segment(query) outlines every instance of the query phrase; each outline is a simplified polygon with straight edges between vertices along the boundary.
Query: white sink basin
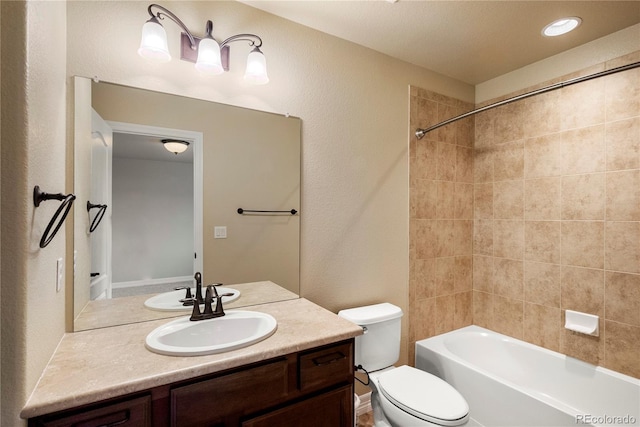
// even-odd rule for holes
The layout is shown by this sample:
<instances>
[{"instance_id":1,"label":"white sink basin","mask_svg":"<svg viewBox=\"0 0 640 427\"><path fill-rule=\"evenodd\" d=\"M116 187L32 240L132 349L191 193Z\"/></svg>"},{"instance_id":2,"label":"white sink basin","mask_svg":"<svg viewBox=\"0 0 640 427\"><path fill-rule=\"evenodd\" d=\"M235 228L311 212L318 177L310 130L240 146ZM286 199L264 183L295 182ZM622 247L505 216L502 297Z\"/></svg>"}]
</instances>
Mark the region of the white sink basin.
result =
<instances>
[{"instance_id":1,"label":"white sink basin","mask_svg":"<svg viewBox=\"0 0 640 427\"><path fill-rule=\"evenodd\" d=\"M183 306L179 300L185 298L186 290L177 290L156 295L146 300L144 306L150 309L160 311L190 311L194 308L191 306ZM231 302L239 298L240 296L240 291L230 288L219 286L216 287L218 294L231 293L234 295L230 296L226 296L222 297L223 304ZM195 288L191 288L191 293L195 298ZM202 295L205 296L206 291L206 287L203 287Z\"/></svg>"},{"instance_id":2,"label":"white sink basin","mask_svg":"<svg viewBox=\"0 0 640 427\"><path fill-rule=\"evenodd\" d=\"M197 356L224 352L248 346L267 338L275 332L278 323L271 315L259 312L250 311L230 310L222 317L198 321L190 321L188 317L181 318L162 325L151 332L146 338L145 345L150 351L161 354L179 356Z\"/></svg>"}]
</instances>

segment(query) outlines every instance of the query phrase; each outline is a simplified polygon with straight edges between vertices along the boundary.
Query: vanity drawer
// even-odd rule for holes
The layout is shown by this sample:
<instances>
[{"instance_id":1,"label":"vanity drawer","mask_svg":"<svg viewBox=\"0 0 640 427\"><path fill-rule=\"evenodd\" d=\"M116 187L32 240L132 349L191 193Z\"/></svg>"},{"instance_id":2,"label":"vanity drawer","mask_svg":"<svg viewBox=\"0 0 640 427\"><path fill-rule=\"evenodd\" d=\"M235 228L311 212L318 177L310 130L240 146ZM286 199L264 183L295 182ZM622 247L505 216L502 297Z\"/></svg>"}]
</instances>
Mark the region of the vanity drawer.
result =
<instances>
[{"instance_id":1,"label":"vanity drawer","mask_svg":"<svg viewBox=\"0 0 640 427\"><path fill-rule=\"evenodd\" d=\"M111 426L128 427L152 427L151 418L151 396L144 396L117 403L107 405L93 409L80 410L73 414L60 417L45 417L34 420L30 420L29 427L107 427Z\"/></svg>"},{"instance_id":2,"label":"vanity drawer","mask_svg":"<svg viewBox=\"0 0 640 427\"><path fill-rule=\"evenodd\" d=\"M298 362L299 366L299 387L302 392L312 391L344 382L352 383L354 374L353 345L351 341L324 347L307 352L300 353Z\"/></svg>"}]
</instances>

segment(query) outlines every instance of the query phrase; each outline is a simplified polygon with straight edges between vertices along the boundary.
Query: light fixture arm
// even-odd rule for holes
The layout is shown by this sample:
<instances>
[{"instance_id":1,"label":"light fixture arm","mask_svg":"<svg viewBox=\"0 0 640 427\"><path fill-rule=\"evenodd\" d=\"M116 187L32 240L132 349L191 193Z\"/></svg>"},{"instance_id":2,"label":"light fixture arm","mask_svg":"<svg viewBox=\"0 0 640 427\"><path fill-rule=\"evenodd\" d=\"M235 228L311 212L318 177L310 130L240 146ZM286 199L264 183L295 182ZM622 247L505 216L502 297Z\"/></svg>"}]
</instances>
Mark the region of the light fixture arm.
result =
<instances>
[{"instance_id":1,"label":"light fixture arm","mask_svg":"<svg viewBox=\"0 0 640 427\"><path fill-rule=\"evenodd\" d=\"M186 26L177 16L167 9L157 4L150 4L148 8L148 12L152 18L152 19L157 20L157 19L164 20L163 15L171 19L183 29L186 35L189 39L191 48L196 51L197 45L194 37L191 33ZM152 10L154 7L161 10L155 15ZM208 25L211 20L206 24ZM209 27L206 28L209 29Z\"/></svg>"},{"instance_id":2,"label":"light fixture arm","mask_svg":"<svg viewBox=\"0 0 640 427\"><path fill-rule=\"evenodd\" d=\"M258 48L262 46L262 39L258 36L254 34L245 33L241 34L234 35L226 39L220 43L221 48L228 44L232 42L239 41L249 41L250 46L254 46Z\"/></svg>"}]
</instances>

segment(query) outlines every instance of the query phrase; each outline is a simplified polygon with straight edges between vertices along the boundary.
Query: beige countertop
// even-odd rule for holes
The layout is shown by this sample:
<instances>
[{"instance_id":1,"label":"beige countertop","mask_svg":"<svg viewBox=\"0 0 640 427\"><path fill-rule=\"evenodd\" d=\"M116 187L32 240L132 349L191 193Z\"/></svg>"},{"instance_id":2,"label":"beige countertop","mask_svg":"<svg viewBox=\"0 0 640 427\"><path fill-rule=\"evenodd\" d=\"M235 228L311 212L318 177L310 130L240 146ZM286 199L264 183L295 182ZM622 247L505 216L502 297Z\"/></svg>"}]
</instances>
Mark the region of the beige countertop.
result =
<instances>
[{"instance_id":1,"label":"beige countertop","mask_svg":"<svg viewBox=\"0 0 640 427\"><path fill-rule=\"evenodd\" d=\"M190 357L178 357L155 354L145 348L144 342L147 334L171 319L165 319L65 334L21 413L21 418L29 418L184 380L351 338L361 334L363 329L304 298L246 307L242 310L252 310L271 314L278 322L277 331L265 340L245 348L213 355Z\"/></svg>"},{"instance_id":2,"label":"beige countertop","mask_svg":"<svg viewBox=\"0 0 640 427\"><path fill-rule=\"evenodd\" d=\"M74 330L79 331L147 321L182 316L190 313L189 307L183 312L154 311L145 307L144 302L154 294L149 294L126 297L89 301L74 321ZM270 281L261 281L248 283L234 284L224 286L240 291L240 298L225 305L225 309L230 309L298 298L298 295Z\"/></svg>"}]
</instances>

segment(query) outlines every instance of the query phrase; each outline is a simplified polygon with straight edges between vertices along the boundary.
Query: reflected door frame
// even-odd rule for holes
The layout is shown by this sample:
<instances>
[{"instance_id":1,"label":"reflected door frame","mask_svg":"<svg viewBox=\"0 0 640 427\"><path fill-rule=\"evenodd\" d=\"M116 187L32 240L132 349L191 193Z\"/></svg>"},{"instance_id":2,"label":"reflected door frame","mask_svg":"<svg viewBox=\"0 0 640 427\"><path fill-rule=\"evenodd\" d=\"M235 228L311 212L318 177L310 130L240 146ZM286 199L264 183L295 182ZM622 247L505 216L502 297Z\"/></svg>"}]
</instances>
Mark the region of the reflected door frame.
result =
<instances>
[{"instance_id":1,"label":"reflected door frame","mask_svg":"<svg viewBox=\"0 0 640 427\"><path fill-rule=\"evenodd\" d=\"M107 121L114 133L123 133L150 136L160 138L172 138L189 141L193 148L194 202L194 272L203 272L203 133L194 131L168 128L112 121Z\"/></svg>"}]
</instances>

